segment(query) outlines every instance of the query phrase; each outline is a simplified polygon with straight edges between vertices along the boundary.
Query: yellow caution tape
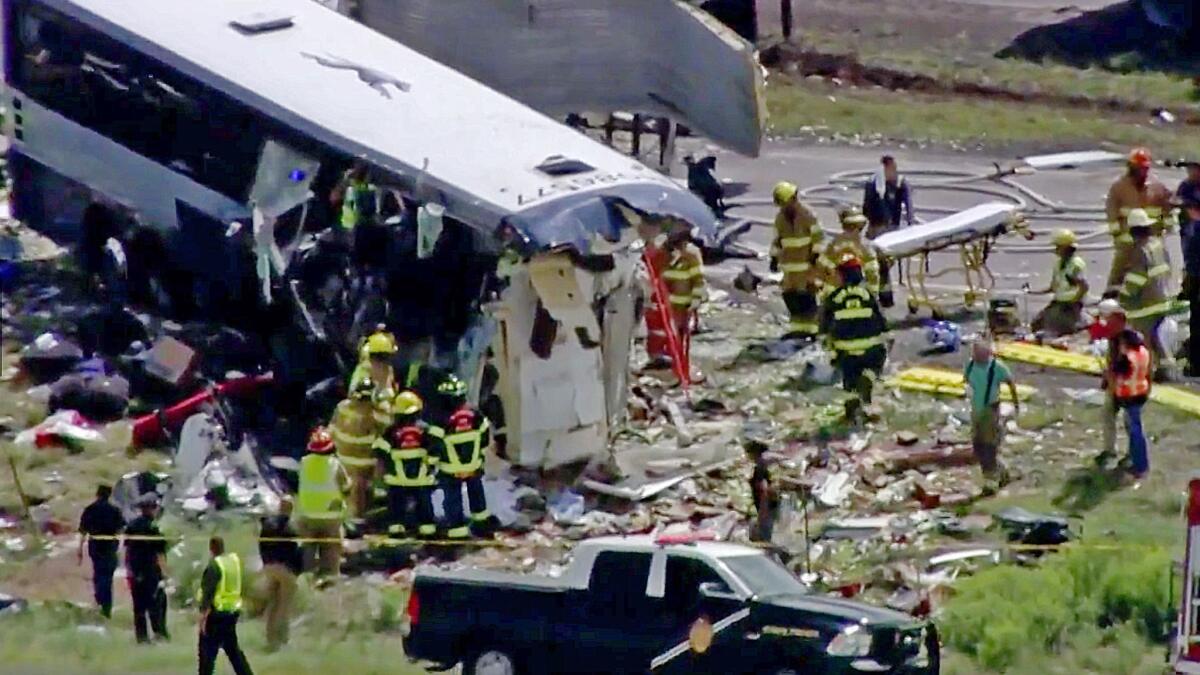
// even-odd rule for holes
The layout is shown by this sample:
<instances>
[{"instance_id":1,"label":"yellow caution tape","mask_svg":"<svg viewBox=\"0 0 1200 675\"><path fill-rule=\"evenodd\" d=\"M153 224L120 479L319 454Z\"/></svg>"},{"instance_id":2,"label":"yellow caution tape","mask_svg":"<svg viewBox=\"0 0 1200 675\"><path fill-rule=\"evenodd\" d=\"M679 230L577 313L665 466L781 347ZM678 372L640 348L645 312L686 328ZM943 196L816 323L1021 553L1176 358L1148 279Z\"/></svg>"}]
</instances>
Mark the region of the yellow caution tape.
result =
<instances>
[{"instance_id":1,"label":"yellow caution tape","mask_svg":"<svg viewBox=\"0 0 1200 675\"><path fill-rule=\"evenodd\" d=\"M902 371L885 381L887 385L907 390L918 391L939 395L962 397L966 395L966 387L962 373L946 369L923 367L914 367ZM1020 400L1027 400L1036 392L1035 388L1025 385L1018 385L1017 393ZM1001 398L1011 402L1011 393L1006 386L1000 389Z\"/></svg>"},{"instance_id":2,"label":"yellow caution tape","mask_svg":"<svg viewBox=\"0 0 1200 675\"><path fill-rule=\"evenodd\" d=\"M441 539L399 538L377 535L365 535L357 539L330 537L256 537L255 541L265 543L327 544L336 543L364 542L374 547L413 546L464 546L487 547L515 547L514 543L508 541L491 539ZM164 541L170 543L175 543L185 540L207 540L207 535L194 534L174 537L163 535L123 535L88 535L88 539L98 540L135 541Z\"/></svg>"}]
</instances>

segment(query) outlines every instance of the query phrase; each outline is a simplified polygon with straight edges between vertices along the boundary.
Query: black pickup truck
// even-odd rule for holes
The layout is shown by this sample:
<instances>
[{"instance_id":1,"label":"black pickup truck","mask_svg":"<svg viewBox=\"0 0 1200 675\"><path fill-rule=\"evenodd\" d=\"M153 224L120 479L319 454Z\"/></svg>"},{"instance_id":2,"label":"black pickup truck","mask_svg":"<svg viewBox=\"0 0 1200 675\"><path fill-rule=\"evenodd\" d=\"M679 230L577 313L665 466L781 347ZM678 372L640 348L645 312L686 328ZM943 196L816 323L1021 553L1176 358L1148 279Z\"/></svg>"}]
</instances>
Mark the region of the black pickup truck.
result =
<instances>
[{"instance_id":1,"label":"black pickup truck","mask_svg":"<svg viewBox=\"0 0 1200 675\"><path fill-rule=\"evenodd\" d=\"M580 543L568 570L559 578L512 575L480 571L418 571L408 606L409 629L404 642L408 657L438 671L463 663L465 675L520 675L550 673L690 673L774 675L885 673L899 675L938 675L940 651L935 627L904 614L856 602L810 594L781 564L759 549L726 543L665 541L648 536L597 538Z\"/></svg>"}]
</instances>

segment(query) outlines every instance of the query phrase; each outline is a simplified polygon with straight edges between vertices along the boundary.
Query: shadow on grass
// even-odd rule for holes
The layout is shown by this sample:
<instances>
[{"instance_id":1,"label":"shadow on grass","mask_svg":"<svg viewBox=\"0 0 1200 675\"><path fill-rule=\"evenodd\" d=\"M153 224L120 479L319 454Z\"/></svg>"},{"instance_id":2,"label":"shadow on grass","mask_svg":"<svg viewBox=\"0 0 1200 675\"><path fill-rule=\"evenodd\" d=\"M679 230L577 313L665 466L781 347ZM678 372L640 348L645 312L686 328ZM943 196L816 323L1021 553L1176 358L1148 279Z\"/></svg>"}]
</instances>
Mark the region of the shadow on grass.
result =
<instances>
[{"instance_id":1,"label":"shadow on grass","mask_svg":"<svg viewBox=\"0 0 1200 675\"><path fill-rule=\"evenodd\" d=\"M1097 466L1090 466L1072 471L1068 476L1059 494L1053 501L1054 505L1072 512L1081 512L1090 510L1101 504L1109 495L1120 489L1122 471L1118 469L1112 470Z\"/></svg>"}]
</instances>

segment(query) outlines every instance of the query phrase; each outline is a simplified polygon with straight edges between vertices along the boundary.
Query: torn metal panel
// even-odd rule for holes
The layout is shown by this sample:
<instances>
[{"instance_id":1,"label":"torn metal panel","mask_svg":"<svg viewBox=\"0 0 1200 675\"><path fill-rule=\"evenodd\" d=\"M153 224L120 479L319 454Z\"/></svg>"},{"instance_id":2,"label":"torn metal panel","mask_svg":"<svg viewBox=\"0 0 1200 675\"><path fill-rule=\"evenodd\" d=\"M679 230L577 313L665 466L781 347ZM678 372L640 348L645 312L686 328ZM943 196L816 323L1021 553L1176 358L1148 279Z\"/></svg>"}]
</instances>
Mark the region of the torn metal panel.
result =
<instances>
[{"instance_id":1,"label":"torn metal panel","mask_svg":"<svg viewBox=\"0 0 1200 675\"><path fill-rule=\"evenodd\" d=\"M580 265L577 257L563 251L543 253L513 268L499 302L488 308L499 325L494 347L499 375L498 390L506 411L510 456L518 465L551 467L598 456L607 450L609 429L624 408L613 403L624 398L634 311L631 288L636 257L629 249L614 252L592 271ZM615 311L604 310L611 304Z\"/></svg>"},{"instance_id":2,"label":"torn metal panel","mask_svg":"<svg viewBox=\"0 0 1200 675\"><path fill-rule=\"evenodd\" d=\"M707 13L675 0L559 0L480 2L476 0L357 0L358 14L365 24L549 115L560 117L572 112L630 110L670 117L699 131L721 145L745 155L758 156L766 118L762 75L753 46Z\"/></svg>"}]
</instances>

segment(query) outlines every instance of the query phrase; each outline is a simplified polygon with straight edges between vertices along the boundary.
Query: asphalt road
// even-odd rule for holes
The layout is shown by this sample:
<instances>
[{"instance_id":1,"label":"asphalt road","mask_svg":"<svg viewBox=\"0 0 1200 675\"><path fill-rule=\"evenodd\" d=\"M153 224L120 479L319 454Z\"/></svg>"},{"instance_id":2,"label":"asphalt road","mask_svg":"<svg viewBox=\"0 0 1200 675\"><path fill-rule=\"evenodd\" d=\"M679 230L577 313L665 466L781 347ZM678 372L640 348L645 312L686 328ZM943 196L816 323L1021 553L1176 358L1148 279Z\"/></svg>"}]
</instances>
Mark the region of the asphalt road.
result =
<instances>
[{"instance_id":1,"label":"asphalt road","mask_svg":"<svg viewBox=\"0 0 1200 675\"><path fill-rule=\"evenodd\" d=\"M688 152L717 154L717 172L723 180L746 184L746 194L733 198L733 202L755 202L753 206L734 209L730 215L772 218L776 209L768 203L772 187L778 180L789 180L804 188L826 184L833 173L855 170L874 171L878 166L879 156L885 152L895 155L902 171L949 170L980 173L994 171L993 162L1006 166L1017 162L1016 158L972 155L942 151L916 151L900 148L873 149L800 144L786 141L768 142L760 158L748 158L708 147L686 146L680 154ZM1095 219L1080 223L1039 217L1032 224L1035 230L1046 231L1065 226L1083 235L1106 227L1100 215L1107 189L1124 169L1117 164L1086 169L1047 171L1018 178L1019 182L1058 203L1096 207ZM1025 283L1034 289L1047 287L1053 260L1047 233L1033 240L1042 250L1030 252L1028 242L1014 235L1003 237L989 259L989 267L995 275L997 293L1022 298ZM942 190L920 185L928 179L913 175L914 199L918 217L927 220L940 217L922 210L931 207L964 208L997 199L993 196ZM1088 265L1088 278L1096 298L1103 289L1111 261L1110 237L1103 235L1091 238L1085 243L1103 245L1104 250L1088 250L1081 253ZM766 256L773 230L766 226L756 226L739 241L764 254L762 259L748 263L758 274L767 274ZM728 281L746 263L730 260L710 271L716 279ZM813 203L826 230L838 230L835 212L830 205ZM931 267L934 271L958 264L957 251L935 255ZM862 187L824 192L861 204ZM1173 190L1182 178L1182 172L1164 170L1156 174ZM1174 263L1180 260L1178 236L1170 236L1167 243ZM1031 296L1028 300L1030 313L1036 312L1046 299ZM948 286L962 285L961 276L950 275L938 281ZM1004 188L987 180L974 184L989 188ZM1031 211L1048 214L1048 209L1040 208Z\"/></svg>"}]
</instances>

